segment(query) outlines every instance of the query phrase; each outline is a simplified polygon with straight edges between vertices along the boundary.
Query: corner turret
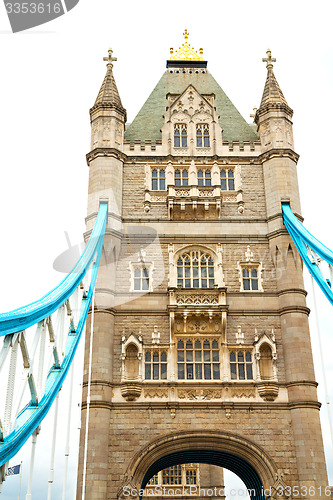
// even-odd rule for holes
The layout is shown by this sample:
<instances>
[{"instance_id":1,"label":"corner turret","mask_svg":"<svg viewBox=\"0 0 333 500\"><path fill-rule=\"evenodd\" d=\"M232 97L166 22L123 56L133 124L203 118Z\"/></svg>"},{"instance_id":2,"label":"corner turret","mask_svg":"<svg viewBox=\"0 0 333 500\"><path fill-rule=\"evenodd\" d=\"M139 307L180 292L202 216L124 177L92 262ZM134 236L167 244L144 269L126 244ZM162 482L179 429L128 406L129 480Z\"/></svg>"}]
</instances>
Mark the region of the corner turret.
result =
<instances>
[{"instance_id":1,"label":"corner turret","mask_svg":"<svg viewBox=\"0 0 333 500\"><path fill-rule=\"evenodd\" d=\"M258 132L262 145L263 151L267 151L273 149L294 149L292 125L293 110L289 106L280 88L273 71L273 62L276 62L276 59L271 57L271 52L269 48L266 53L267 57L262 59L263 62L266 62L267 76L260 106L255 115L255 122L258 127Z\"/></svg>"},{"instance_id":2,"label":"corner turret","mask_svg":"<svg viewBox=\"0 0 333 500\"><path fill-rule=\"evenodd\" d=\"M90 109L91 125L91 149L102 148L114 148L122 151L123 147L124 130L127 117L125 109L122 104L113 74L113 62L118 59L112 56L113 51L109 48L108 56L102 59L107 62L107 72L93 107Z\"/></svg>"}]
</instances>

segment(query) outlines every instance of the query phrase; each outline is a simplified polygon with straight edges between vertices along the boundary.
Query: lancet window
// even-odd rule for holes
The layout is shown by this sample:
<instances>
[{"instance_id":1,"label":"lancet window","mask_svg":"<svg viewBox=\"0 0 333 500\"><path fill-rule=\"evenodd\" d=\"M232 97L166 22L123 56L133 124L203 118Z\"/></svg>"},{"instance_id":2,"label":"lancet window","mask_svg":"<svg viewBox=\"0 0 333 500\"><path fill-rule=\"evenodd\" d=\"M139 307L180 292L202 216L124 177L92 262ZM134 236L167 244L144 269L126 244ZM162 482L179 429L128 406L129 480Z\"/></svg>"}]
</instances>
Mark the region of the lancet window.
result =
<instances>
[{"instance_id":1,"label":"lancet window","mask_svg":"<svg viewBox=\"0 0 333 500\"><path fill-rule=\"evenodd\" d=\"M197 147L210 147L209 126L210 125L204 124L197 124L196 129L196 141Z\"/></svg>"},{"instance_id":2,"label":"lancet window","mask_svg":"<svg viewBox=\"0 0 333 500\"><path fill-rule=\"evenodd\" d=\"M165 190L166 186L166 182L165 171L164 169L156 169L152 170L152 190Z\"/></svg>"},{"instance_id":3,"label":"lancet window","mask_svg":"<svg viewBox=\"0 0 333 500\"><path fill-rule=\"evenodd\" d=\"M235 190L234 170L230 169L221 169L220 174L221 186L221 190Z\"/></svg>"},{"instance_id":4,"label":"lancet window","mask_svg":"<svg viewBox=\"0 0 333 500\"><path fill-rule=\"evenodd\" d=\"M211 256L205 252L197 250L193 250L185 253L180 256L177 261L177 286L184 288L214 288L214 262Z\"/></svg>"},{"instance_id":5,"label":"lancet window","mask_svg":"<svg viewBox=\"0 0 333 500\"><path fill-rule=\"evenodd\" d=\"M177 186L188 186L188 171L185 169L181 170L177 169L176 171L175 169L175 176L174 174L175 184Z\"/></svg>"},{"instance_id":6,"label":"lancet window","mask_svg":"<svg viewBox=\"0 0 333 500\"><path fill-rule=\"evenodd\" d=\"M218 341L215 339L196 339L191 339L178 340L177 345L177 354L178 376L178 380L216 380L220 379L220 358Z\"/></svg>"},{"instance_id":7,"label":"lancet window","mask_svg":"<svg viewBox=\"0 0 333 500\"><path fill-rule=\"evenodd\" d=\"M197 173L198 181L198 186L211 186L211 171L207 169L206 171L198 170L198 175Z\"/></svg>"},{"instance_id":8,"label":"lancet window","mask_svg":"<svg viewBox=\"0 0 333 500\"><path fill-rule=\"evenodd\" d=\"M250 351L242 351L239 350L235 351L230 351L230 372L231 380L252 380L253 378L252 359L252 355Z\"/></svg>"},{"instance_id":9,"label":"lancet window","mask_svg":"<svg viewBox=\"0 0 333 500\"><path fill-rule=\"evenodd\" d=\"M175 124L174 127L174 147L176 148L183 147L187 147L187 125L185 124Z\"/></svg>"},{"instance_id":10,"label":"lancet window","mask_svg":"<svg viewBox=\"0 0 333 500\"><path fill-rule=\"evenodd\" d=\"M145 356L145 380L163 380L167 379L167 355L166 351L150 350L151 351L146 351Z\"/></svg>"}]
</instances>

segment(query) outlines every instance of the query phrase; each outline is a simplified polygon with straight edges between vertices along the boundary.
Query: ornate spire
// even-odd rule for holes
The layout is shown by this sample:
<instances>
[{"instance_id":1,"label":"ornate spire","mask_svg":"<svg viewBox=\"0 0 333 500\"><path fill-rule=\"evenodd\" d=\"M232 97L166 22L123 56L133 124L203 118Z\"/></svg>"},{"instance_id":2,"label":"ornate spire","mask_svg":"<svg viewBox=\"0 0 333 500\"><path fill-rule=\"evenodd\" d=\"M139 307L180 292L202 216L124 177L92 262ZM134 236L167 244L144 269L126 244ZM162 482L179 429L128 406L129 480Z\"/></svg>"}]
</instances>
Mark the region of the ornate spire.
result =
<instances>
[{"instance_id":1,"label":"ornate spire","mask_svg":"<svg viewBox=\"0 0 333 500\"><path fill-rule=\"evenodd\" d=\"M279 86L274 74L273 69L273 62L276 62L276 59L271 57L271 52L269 48L266 52L267 57L262 59L263 62L266 62L267 76L263 93L261 103L259 109L268 104L283 104L288 106L287 102Z\"/></svg>"},{"instance_id":2,"label":"ornate spire","mask_svg":"<svg viewBox=\"0 0 333 500\"><path fill-rule=\"evenodd\" d=\"M183 34L185 41L179 49L174 54L173 48L170 48L170 60L179 60L186 61L184 60L197 61L202 61L203 59L203 50L201 47L199 50L199 55L194 49L194 48L189 45L188 40L189 33L186 28Z\"/></svg>"},{"instance_id":3,"label":"ornate spire","mask_svg":"<svg viewBox=\"0 0 333 500\"><path fill-rule=\"evenodd\" d=\"M126 111L123 107L118 91L113 74L112 67L113 69L113 62L118 60L112 56L113 52L112 49L109 49L108 56L103 58L104 61L107 61L107 72L95 102L93 107L90 109L93 111L100 107L114 108L124 115L126 121Z\"/></svg>"}]
</instances>

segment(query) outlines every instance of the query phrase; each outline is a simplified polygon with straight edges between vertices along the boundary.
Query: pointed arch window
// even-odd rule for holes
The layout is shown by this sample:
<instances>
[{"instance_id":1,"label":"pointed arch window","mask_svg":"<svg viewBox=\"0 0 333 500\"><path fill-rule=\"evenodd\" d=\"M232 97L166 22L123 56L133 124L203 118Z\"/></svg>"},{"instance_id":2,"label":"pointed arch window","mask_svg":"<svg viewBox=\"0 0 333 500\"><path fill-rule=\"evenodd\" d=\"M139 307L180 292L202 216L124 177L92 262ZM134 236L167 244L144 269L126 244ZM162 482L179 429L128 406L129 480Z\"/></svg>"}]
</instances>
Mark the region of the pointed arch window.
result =
<instances>
[{"instance_id":1,"label":"pointed arch window","mask_svg":"<svg viewBox=\"0 0 333 500\"><path fill-rule=\"evenodd\" d=\"M197 147L210 147L209 126L210 125L204 124L197 124L196 129L196 141Z\"/></svg>"},{"instance_id":2,"label":"pointed arch window","mask_svg":"<svg viewBox=\"0 0 333 500\"><path fill-rule=\"evenodd\" d=\"M152 172L152 190L165 190L166 183L165 170L163 169L153 169Z\"/></svg>"},{"instance_id":3,"label":"pointed arch window","mask_svg":"<svg viewBox=\"0 0 333 500\"><path fill-rule=\"evenodd\" d=\"M214 276L214 262L211 256L205 252L197 250L192 250L180 255L177 261L177 286L184 288L213 288L215 283Z\"/></svg>"},{"instance_id":4,"label":"pointed arch window","mask_svg":"<svg viewBox=\"0 0 333 500\"><path fill-rule=\"evenodd\" d=\"M230 351L230 372L231 380L252 380L253 378L252 359L252 355L250 351Z\"/></svg>"},{"instance_id":5,"label":"pointed arch window","mask_svg":"<svg viewBox=\"0 0 333 500\"><path fill-rule=\"evenodd\" d=\"M219 346L216 339L189 339L185 340L178 340L177 346L178 379L183 380L216 380L220 379L220 365Z\"/></svg>"},{"instance_id":6,"label":"pointed arch window","mask_svg":"<svg viewBox=\"0 0 333 500\"><path fill-rule=\"evenodd\" d=\"M175 169L175 186L188 186L188 171L185 169L181 170L177 169L176 171Z\"/></svg>"},{"instance_id":7,"label":"pointed arch window","mask_svg":"<svg viewBox=\"0 0 333 500\"><path fill-rule=\"evenodd\" d=\"M198 181L198 186L211 186L211 172L208 168L206 171L200 170L198 170L198 175L197 173Z\"/></svg>"},{"instance_id":8,"label":"pointed arch window","mask_svg":"<svg viewBox=\"0 0 333 500\"><path fill-rule=\"evenodd\" d=\"M234 173L233 169L221 169L220 175L221 185L221 190L227 190L232 191L230 190L235 190L235 186Z\"/></svg>"},{"instance_id":9,"label":"pointed arch window","mask_svg":"<svg viewBox=\"0 0 333 500\"><path fill-rule=\"evenodd\" d=\"M174 147L177 148L183 147L187 147L187 125L185 124L175 124L174 127Z\"/></svg>"}]
</instances>

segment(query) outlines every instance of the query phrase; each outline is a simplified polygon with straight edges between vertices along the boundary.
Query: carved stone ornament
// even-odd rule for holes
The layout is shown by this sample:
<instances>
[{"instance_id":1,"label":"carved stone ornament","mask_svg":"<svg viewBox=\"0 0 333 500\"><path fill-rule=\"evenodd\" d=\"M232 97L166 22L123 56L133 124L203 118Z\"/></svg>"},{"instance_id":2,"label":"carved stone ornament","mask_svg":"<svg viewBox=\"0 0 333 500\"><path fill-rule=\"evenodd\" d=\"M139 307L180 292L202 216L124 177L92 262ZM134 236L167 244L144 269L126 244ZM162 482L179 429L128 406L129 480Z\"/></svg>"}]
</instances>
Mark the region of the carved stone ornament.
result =
<instances>
[{"instance_id":1,"label":"carved stone ornament","mask_svg":"<svg viewBox=\"0 0 333 500\"><path fill-rule=\"evenodd\" d=\"M178 397L179 399L198 400L205 400L220 399L222 395L221 390L203 389L180 389L177 391Z\"/></svg>"},{"instance_id":2,"label":"carved stone ornament","mask_svg":"<svg viewBox=\"0 0 333 500\"><path fill-rule=\"evenodd\" d=\"M168 396L168 389L154 388L144 389L144 397L147 398L167 398Z\"/></svg>"},{"instance_id":3,"label":"carved stone ornament","mask_svg":"<svg viewBox=\"0 0 333 500\"><path fill-rule=\"evenodd\" d=\"M209 305L218 304L219 302L219 298L218 294L214 295L207 295L203 294L199 295L195 294L191 295L186 294L182 295L181 294L177 294L176 301L177 301L177 305Z\"/></svg>"},{"instance_id":4,"label":"carved stone ornament","mask_svg":"<svg viewBox=\"0 0 333 500\"><path fill-rule=\"evenodd\" d=\"M124 398L128 401L132 401L136 399L140 396L142 391L142 387L141 384L132 382L126 382L121 385L121 393Z\"/></svg>"},{"instance_id":5,"label":"carved stone ornament","mask_svg":"<svg viewBox=\"0 0 333 500\"><path fill-rule=\"evenodd\" d=\"M254 388L249 389L247 388L240 388L238 389L234 389L230 391L229 396L232 397L241 399L242 398L255 398L256 396L256 392Z\"/></svg>"}]
</instances>

